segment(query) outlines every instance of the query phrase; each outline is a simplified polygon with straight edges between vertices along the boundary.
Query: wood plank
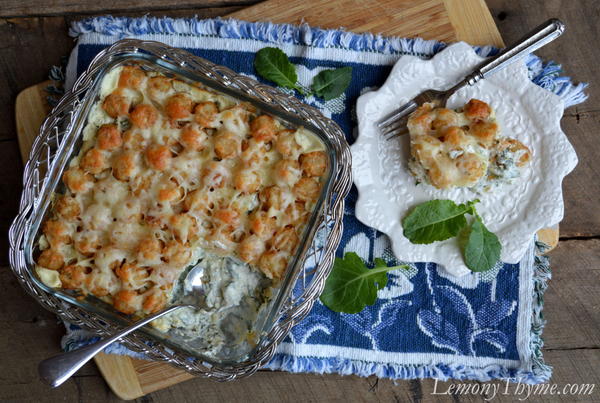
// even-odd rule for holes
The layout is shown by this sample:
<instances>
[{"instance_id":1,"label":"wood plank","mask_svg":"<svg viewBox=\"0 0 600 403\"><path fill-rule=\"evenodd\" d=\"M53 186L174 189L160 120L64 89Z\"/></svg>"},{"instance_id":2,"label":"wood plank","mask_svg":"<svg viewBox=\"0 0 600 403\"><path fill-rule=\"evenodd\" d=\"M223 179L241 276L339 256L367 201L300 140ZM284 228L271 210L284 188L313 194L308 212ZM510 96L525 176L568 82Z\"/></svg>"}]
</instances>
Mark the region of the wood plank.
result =
<instances>
[{"instance_id":1,"label":"wood plank","mask_svg":"<svg viewBox=\"0 0 600 403\"><path fill-rule=\"evenodd\" d=\"M39 84L29 87L18 94L15 103L15 119L18 133L30 133L35 135L23 135L19 136L19 143L22 160L25 163L28 159L31 147L43 122L50 108L46 100L47 94L46 89L48 85L52 84L52 81L46 81Z\"/></svg>"},{"instance_id":2,"label":"wood plank","mask_svg":"<svg viewBox=\"0 0 600 403\"><path fill-rule=\"evenodd\" d=\"M588 240L562 240L556 250L550 253L552 276L552 280L544 298L545 302L544 315L548 322L544 334L545 346L550 349L583 348L600 348L600 283L600 239Z\"/></svg>"},{"instance_id":3,"label":"wood plank","mask_svg":"<svg viewBox=\"0 0 600 403\"><path fill-rule=\"evenodd\" d=\"M549 250L545 251L547 253L557 247L559 240L559 236L560 232L559 229L559 225L554 225L556 226L541 229L537 233L538 240L544 243L549 246Z\"/></svg>"},{"instance_id":4,"label":"wood plank","mask_svg":"<svg viewBox=\"0 0 600 403\"><path fill-rule=\"evenodd\" d=\"M249 21L271 21L275 23L287 23L298 24L305 21L309 25L323 28L336 29L341 27L356 32L367 32L380 33L387 36L393 36L412 37L419 36L425 39L435 39L447 41L457 40L442 0L424 0L420 1L406 0L381 0L373 1L351 0L312 0L308 8L305 0L271 0L241 10L228 16Z\"/></svg>"},{"instance_id":5,"label":"wood plank","mask_svg":"<svg viewBox=\"0 0 600 403\"><path fill-rule=\"evenodd\" d=\"M140 387L144 394L146 394L160 390L181 382L197 378L185 371L184 371L163 363L142 360L132 359L132 364L138 376Z\"/></svg>"},{"instance_id":6,"label":"wood plank","mask_svg":"<svg viewBox=\"0 0 600 403\"><path fill-rule=\"evenodd\" d=\"M111 14L117 12L134 12L139 14L148 12L169 11L175 9L189 11L191 16L194 10L209 8L216 8L228 6L247 6L256 3L261 0L181 0L177 1L153 0L130 0L126 1L116 0L105 0L100 2L95 0L48 0L41 2L37 0L3 0L0 10L0 17L28 17L53 16L69 14L89 14L94 13Z\"/></svg>"},{"instance_id":7,"label":"wood plank","mask_svg":"<svg viewBox=\"0 0 600 403\"><path fill-rule=\"evenodd\" d=\"M484 0L471 1L455 0L444 0L445 7L448 13L449 18L456 33L456 39L460 41L465 41L474 45L491 45L499 47L503 47L504 43L491 14Z\"/></svg>"},{"instance_id":8,"label":"wood plank","mask_svg":"<svg viewBox=\"0 0 600 403\"><path fill-rule=\"evenodd\" d=\"M118 365L114 365L114 357L120 357L101 353L95 356L94 359L105 380L111 379L107 382L112 391L120 398L124 400L131 400L146 394L142 389L139 382L138 375L131 359L126 360L122 359L118 361Z\"/></svg>"}]
</instances>

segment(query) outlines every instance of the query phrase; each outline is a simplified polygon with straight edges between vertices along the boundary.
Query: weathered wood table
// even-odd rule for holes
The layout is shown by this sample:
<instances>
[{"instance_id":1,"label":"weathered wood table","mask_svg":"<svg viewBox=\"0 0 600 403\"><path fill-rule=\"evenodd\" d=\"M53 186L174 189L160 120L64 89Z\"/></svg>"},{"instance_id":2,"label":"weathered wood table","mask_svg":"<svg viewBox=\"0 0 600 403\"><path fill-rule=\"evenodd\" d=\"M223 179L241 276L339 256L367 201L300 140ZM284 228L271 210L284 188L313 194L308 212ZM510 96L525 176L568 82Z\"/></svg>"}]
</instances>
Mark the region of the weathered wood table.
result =
<instances>
[{"instance_id":1,"label":"weathered wood table","mask_svg":"<svg viewBox=\"0 0 600 403\"><path fill-rule=\"evenodd\" d=\"M61 57L68 54L73 44L66 31L71 20L97 14L136 15L147 13L154 15L213 17L228 14L256 1L198 0L167 1L163 0L98 1L86 0L1 0L0 6L0 156L4 168L0 174L0 244L5 252L0 256L0 401L111 401L117 399L109 390L94 364L89 364L59 389L51 390L37 380L36 366L39 361L59 351L59 340L65 330L54 316L43 309L20 288L9 269L7 255L7 230L16 212L21 191L22 166L16 140L13 104L18 92L45 79L50 66L60 63ZM578 152L580 164L564 183L566 217L561 224L561 243L551 254L553 278L546 293L544 314L548 322L544 332L546 361L554 367L553 382L561 389L568 384L597 384L591 396L543 396L544 400L568 401L585 400L600 400L600 212L597 208L600 197L600 171L596 163L600 150L600 91L596 91L600 54L597 50L600 34L597 18L600 13L600 3L594 0L486 0L506 43L518 39L526 27L531 27L550 17L558 17L567 23L567 31L562 39L537 53L545 58L562 61L566 74L593 84L588 91L590 98L585 104L569 109L562 120L563 128ZM418 401L425 400L470 401L483 399L478 395L432 395L448 390L449 383L435 383L430 380L397 382L352 376L291 374L278 372L260 372L250 378L233 383L221 384L202 379L194 379L144 397L139 401L340 401L345 400ZM499 396L494 400L511 401L519 395Z\"/></svg>"}]
</instances>

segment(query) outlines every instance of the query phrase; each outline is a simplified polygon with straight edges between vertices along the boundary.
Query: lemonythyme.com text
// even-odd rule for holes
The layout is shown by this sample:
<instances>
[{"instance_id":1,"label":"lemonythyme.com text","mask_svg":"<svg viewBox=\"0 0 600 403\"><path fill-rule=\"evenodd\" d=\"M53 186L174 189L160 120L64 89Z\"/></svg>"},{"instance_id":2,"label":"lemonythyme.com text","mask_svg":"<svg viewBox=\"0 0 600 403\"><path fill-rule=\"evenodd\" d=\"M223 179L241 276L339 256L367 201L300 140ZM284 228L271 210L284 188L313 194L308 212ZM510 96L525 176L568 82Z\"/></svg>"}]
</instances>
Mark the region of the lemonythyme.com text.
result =
<instances>
[{"instance_id":1,"label":"lemonythyme.com text","mask_svg":"<svg viewBox=\"0 0 600 403\"><path fill-rule=\"evenodd\" d=\"M440 383L435 379L432 395L446 395L461 396L466 395L482 397L485 401L490 401L500 396L511 396L518 401L525 401L535 396L591 396L594 392L595 384L566 384L562 385L550 383L532 385L519 382L511 382L511 380L505 380L500 383L496 382L480 383Z\"/></svg>"}]
</instances>

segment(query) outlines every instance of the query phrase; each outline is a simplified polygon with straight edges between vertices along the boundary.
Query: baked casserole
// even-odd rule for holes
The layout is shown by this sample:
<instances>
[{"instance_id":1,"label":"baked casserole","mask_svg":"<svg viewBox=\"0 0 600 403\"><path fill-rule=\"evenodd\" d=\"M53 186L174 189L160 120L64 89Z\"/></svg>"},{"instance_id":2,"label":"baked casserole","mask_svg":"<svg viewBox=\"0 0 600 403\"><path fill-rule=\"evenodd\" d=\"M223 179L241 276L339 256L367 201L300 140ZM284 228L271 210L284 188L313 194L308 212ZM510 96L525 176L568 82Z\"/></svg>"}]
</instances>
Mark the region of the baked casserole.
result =
<instances>
[{"instance_id":1,"label":"baked casserole","mask_svg":"<svg viewBox=\"0 0 600 403\"><path fill-rule=\"evenodd\" d=\"M527 146L515 139L499 135L500 129L493 109L485 102L472 98L462 109L454 110L427 103L421 106L409 116L408 123L411 145L411 158L409 162L409 168L418 181L425 182L439 189L455 187L467 187L479 190L488 190L497 184L509 182L520 176L520 172L530 160L531 153Z\"/></svg>"},{"instance_id":2,"label":"baked casserole","mask_svg":"<svg viewBox=\"0 0 600 403\"><path fill-rule=\"evenodd\" d=\"M98 101L93 105L83 132L83 145L62 176L65 192L55 195L49 216L43 223L38 245L41 252L36 259L36 273L46 285L100 298L122 313L141 317L161 310L174 298L177 280L187 268L199 261L204 264L208 309L197 312L185 307L152 323L161 331L172 329L191 336L204 335L200 348L214 354L233 340L253 339L250 328L259 311L269 300L295 254L300 240L323 187L329 163L323 143L311 132L301 127L288 127L279 120L249 104L207 88L133 65L115 67L103 77ZM226 258L231 258L239 264L226 264Z\"/></svg>"}]
</instances>

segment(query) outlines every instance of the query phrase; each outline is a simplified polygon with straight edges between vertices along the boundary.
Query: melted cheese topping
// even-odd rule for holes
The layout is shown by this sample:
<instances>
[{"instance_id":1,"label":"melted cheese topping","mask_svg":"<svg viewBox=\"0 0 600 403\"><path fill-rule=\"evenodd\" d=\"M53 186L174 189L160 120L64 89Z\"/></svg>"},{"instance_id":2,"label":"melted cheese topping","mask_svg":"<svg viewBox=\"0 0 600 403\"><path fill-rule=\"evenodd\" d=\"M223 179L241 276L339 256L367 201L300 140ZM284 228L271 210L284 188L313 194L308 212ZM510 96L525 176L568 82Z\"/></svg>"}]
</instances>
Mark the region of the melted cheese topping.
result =
<instances>
[{"instance_id":1,"label":"melted cheese topping","mask_svg":"<svg viewBox=\"0 0 600 403\"><path fill-rule=\"evenodd\" d=\"M428 183L439 189L454 187L479 187L488 188L494 181L503 180L507 181L519 176L519 170L530 160L530 150L517 140L498 136L499 130L493 109L485 102L472 99L462 109L456 111L444 108L437 108L432 104L424 104L409 116L408 122L411 144L411 157L408 167L418 180Z\"/></svg>"},{"instance_id":2,"label":"melted cheese topping","mask_svg":"<svg viewBox=\"0 0 600 403\"><path fill-rule=\"evenodd\" d=\"M143 316L162 309L170 300L173 287L183 270L207 252L224 256L234 256L258 269L269 279L280 280L296 248L319 193L329 164L322 142L312 133L303 128L289 129L276 119L257 110L252 106L201 87L132 66L110 70L101 84L100 99L92 108L83 132L84 143L79 154L72 159L64 176L66 192L57 196L38 243L41 253L37 260L37 271L42 281L50 286L76 290L102 298L123 313Z\"/></svg>"}]
</instances>

